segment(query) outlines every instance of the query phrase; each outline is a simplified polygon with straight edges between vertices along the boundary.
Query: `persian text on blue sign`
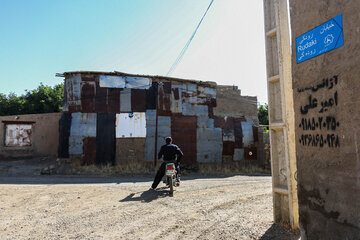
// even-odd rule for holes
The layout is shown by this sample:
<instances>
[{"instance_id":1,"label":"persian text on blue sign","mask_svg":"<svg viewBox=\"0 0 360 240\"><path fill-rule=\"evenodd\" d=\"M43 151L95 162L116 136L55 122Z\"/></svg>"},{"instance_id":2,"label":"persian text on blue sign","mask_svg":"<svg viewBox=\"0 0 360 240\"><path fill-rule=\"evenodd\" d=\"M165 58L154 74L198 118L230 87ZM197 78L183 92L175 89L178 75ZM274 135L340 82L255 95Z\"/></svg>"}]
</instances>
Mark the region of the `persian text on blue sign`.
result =
<instances>
[{"instance_id":1,"label":"persian text on blue sign","mask_svg":"<svg viewBox=\"0 0 360 240\"><path fill-rule=\"evenodd\" d=\"M296 38L296 49L297 63L300 63L309 59L315 57L324 53L340 47L344 45L343 34L342 18L342 14L337 16L322 24L308 32Z\"/></svg>"}]
</instances>

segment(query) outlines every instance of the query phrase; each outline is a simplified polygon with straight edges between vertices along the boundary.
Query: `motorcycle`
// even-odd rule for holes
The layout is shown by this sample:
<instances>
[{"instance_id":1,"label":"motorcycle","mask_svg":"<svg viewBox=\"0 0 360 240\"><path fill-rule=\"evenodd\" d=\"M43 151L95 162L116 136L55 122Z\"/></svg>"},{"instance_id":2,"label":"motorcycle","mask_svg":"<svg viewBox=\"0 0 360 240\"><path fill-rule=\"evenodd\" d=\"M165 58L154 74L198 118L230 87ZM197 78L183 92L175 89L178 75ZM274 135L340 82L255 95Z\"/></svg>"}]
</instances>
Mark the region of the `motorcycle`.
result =
<instances>
[{"instance_id":1,"label":"motorcycle","mask_svg":"<svg viewBox=\"0 0 360 240\"><path fill-rule=\"evenodd\" d=\"M164 182L166 185L166 186L170 188L170 194L173 195L174 189L174 187L176 187L180 185L180 180L177 179L177 171L174 163L167 163L165 169L165 176L166 178Z\"/></svg>"}]
</instances>

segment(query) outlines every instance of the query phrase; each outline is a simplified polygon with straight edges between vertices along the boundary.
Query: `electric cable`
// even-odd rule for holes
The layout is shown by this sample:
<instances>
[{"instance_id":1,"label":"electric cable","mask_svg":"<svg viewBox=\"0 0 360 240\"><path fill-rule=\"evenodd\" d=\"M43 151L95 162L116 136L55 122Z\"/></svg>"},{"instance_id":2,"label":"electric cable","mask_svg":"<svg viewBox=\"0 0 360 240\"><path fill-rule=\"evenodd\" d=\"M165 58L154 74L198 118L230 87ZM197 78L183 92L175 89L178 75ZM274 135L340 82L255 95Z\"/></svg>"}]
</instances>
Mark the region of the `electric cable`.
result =
<instances>
[{"instance_id":1,"label":"electric cable","mask_svg":"<svg viewBox=\"0 0 360 240\"><path fill-rule=\"evenodd\" d=\"M192 34L190 38L187 42L184 47L181 51L180 53L166 75L167 76L169 76L175 69L182 59L185 53L194 37L202 22L210 8L214 1L215 0L211 0L210 4L209 5L201 19L199 23Z\"/></svg>"}]
</instances>

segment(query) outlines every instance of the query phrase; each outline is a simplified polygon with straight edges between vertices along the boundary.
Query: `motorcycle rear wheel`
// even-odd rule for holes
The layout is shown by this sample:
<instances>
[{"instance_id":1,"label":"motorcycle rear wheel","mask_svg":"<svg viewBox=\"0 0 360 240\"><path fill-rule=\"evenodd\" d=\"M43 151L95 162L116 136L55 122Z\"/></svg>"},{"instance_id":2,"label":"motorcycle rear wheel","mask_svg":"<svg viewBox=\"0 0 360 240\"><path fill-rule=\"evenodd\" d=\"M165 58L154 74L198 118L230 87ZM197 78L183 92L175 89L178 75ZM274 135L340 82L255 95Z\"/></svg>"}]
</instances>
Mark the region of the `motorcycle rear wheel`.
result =
<instances>
[{"instance_id":1,"label":"motorcycle rear wheel","mask_svg":"<svg viewBox=\"0 0 360 240\"><path fill-rule=\"evenodd\" d=\"M173 178L171 177L170 176L168 180L170 181L168 181L170 189L170 195L173 195L174 187Z\"/></svg>"}]
</instances>

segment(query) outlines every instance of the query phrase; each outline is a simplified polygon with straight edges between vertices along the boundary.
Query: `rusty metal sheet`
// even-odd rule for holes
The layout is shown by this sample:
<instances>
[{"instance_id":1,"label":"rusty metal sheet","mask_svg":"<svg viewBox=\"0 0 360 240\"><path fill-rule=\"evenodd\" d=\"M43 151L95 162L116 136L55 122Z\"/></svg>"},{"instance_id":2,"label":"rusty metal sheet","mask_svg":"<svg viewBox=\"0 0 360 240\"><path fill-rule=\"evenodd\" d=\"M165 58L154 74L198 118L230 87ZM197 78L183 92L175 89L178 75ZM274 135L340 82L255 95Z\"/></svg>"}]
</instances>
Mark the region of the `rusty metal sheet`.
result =
<instances>
[{"instance_id":1,"label":"rusty metal sheet","mask_svg":"<svg viewBox=\"0 0 360 240\"><path fill-rule=\"evenodd\" d=\"M107 100L108 90L109 89L100 87L98 83L96 85L96 89L95 106L95 112L100 113L106 113L107 111Z\"/></svg>"},{"instance_id":2,"label":"rusty metal sheet","mask_svg":"<svg viewBox=\"0 0 360 240\"><path fill-rule=\"evenodd\" d=\"M215 127L219 127L223 129L234 129L234 118L230 117L226 117L214 116L214 123Z\"/></svg>"},{"instance_id":3,"label":"rusty metal sheet","mask_svg":"<svg viewBox=\"0 0 360 240\"><path fill-rule=\"evenodd\" d=\"M257 158L257 148L255 147L246 147L244 148L245 154L245 159L254 160L258 159Z\"/></svg>"},{"instance_id":4,"label":"rusty metal sheet","mask_svg":"<svg viewBox=\"0 0 360 240\"><path fill-rule=\"evenodd\" d=\"M76 112L81 110L81 74L75 74L70 76L70 77L65 79L65 90L66 100L65 104L64 109L69 111L72 112Z\"/></svg>"},{"instance_id":5,"label":"rusty metal sheet","mask_svg":"<svg viewBox=\"0 0 360 240\"><path fill-rule=\"evenodd\" d=\"M162 82L164 83L160 83L158 87L158 108L157 108L159 117L160 116L171 116L171 83L169 82ZM168 89L169 87L170 89L170 90Z\"/></svg>"},{"instance_id":6,"label":"rusty metal sheet","mask_svg":"<svg viewBox=\"0 0 360 240\"><path fill-rule=\"evenodd\" d=\"M175 87L179 85L174 85L172 86L171 101L171 112L174 113L181 113L182 111L182 101L181 88L177 88Z\"/></svg>"},{"instance_id":7,"label":"rusty metal sheet","mask_svg":"<svg viewBox=\"0 0 360 240\"><path fill-rule=\"evenodd\" d=\"M157 96L158 84L157 82L152 82L152 86L147 90L146 91L146 109L156 109Z\"/></svg>"},{"instance_id":8,"label":"rusty metal sheet","mask_svg":"<svg viewBox=\"0 0 360 240\"><path fill-rule=\"evenodd\" d=\"M234 155L234 151L235 143L232 141L223 141L223 149L222 154L225 155Z\"/></svg>"},{"instance_id":9,"label":"rusty metal sheet","mask_svg":"<svg viewBox=\"0 0 360 240\"><path fill-rule=\"evenodd\" d=\"M81 74L81 78L82 82L99 82L99 78L98 75L90 74Z\"/></svg>"},{"instance_id":10,"label":"rusty metal sheet","mask_svg":"<svg viewBox=\"0 0 360 240\"><path fill-rule=\"evenodd\" d=\"M107 105L107 112L110 113L119 113L120 111L120 89L110 88L108 88L108 93L107 98L108 96Z\"/></svg>"},{"instance_id":11,"label":"rusty metal sheet","mask_svg":"<svg viewBox=\"0 0 360 240\"><path fill-rule=\"evenodd\" d=\"M120 93L120 112L126 112L128 113L132 111L131 106L131 89L123 89Z\"/></svg>"},{"instance_id":12,"label":"rusty metal sheet","mask_svg":"<svg viewBox=\"0 0 360 240\"><path fill-rule=\"evenodd\" d=\"M238 148L243 148L243 139L242 126L242 122L241 120L236 118L233 122L234 124L235 143L235 147Z\"/></svg>"},{"instance_id":13,"label":"rusty metal sheet","mask_svg":"<svg viewBox=\"0 0 360 240\"><path fill-rule=\"evenodd\" d=\"M32 145L32 124L5 124L5 146L8 147L27 147Z\"/></svg>"},{"instance_id":14,"label":"rusty metal sheet","mask_svg":"<svg viewBox=\"0 0 360 240\"><path fill-rule=\"evenodd\" d=\"M84 165L90 165L95 164L96 158L96 138L94 137L87 137L83 139L83 154L81 160L81 164Z\"/></svg>"},{"instance_id":15,"label":"rusty metal sheet","mask_svg":"<svg viewBox=\"0 0 360 240\"><path fill-rule=\"evenodd\" d=\"M95 97L96 83L94 82L86 81L81 83L81 108L82 112L88 113L95 112Z\"/></svg>"},{"instance_id":16,"label":"rusty metal sheet","mask_svg":"<svg viewBox=\"0 0 360 240\"><path fill-rule=\"evenodd\" d=\"M196 162L197 156L197 142L196 138L197 120L197 116L190 116L172 115L171 120L171 135L173 139L174 143L180 147L184 154L183 160L181 165L196 165L197 161Z\"/></svg>"},{"instance_id":17,"label":"rusty metal sheet","mask_svg":"<svg viewBox=\"0 0 360 240\"><path fill-rule=\"evenodd\" d=\"M131 103L132 111L135 112L145 112L146 110L146 90L140 89L131 89Z\"/></svg>"},{"instance_id":18,"label":"rusty metal sheet","mask_svg":"<svg viewBox=\"0 0 360 240\"><path fill-rule=\"evenodd\" d=\"M63 113L59 121L59 137L58 156L60 158L68 158L69 156L69 140L70 134L71 122L72 116L71 118L71 113Z\"/></svg>"}]
</instances>

